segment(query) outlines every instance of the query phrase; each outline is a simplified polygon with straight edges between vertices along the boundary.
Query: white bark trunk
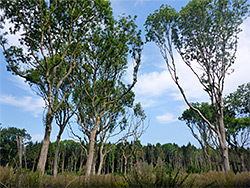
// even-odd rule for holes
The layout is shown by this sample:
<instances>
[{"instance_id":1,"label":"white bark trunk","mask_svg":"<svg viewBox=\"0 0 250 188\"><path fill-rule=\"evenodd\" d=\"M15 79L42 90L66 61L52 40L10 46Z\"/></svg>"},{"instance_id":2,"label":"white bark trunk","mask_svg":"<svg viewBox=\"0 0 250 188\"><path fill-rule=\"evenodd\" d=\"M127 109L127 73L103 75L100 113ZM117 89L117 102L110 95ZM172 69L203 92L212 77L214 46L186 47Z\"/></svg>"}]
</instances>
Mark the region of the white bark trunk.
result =
<instances>
[{"instance_id":1,"label":"white bark trunk","mask_svg":"<svg viewBox=\"0 0 250 188\"><path fill-rule=\"evenodd\" d=\"M92 167L93 161L95 150L94 145L95 147L95 142L96 130L94 129L91 133L90 137L89 150L87 161L86 166L86 172L85 176L88 178L90 176Z\"/></svg>"},{"instance_id":2,"label":"white bark trunk","mask_svg":"<svg viewBox=\"0 0 250 188\"><path fill-rule=\"evenodd\" d=\"M37 171L39 171L43 173L44 173L45 169L45 165L46 165L48 151L49 149L50 137L52 126L51 126L53 119L54 115L49 111L46 116L46 123L45 134L42 144L42 146L39 159L37 169Z\"/></svg>"}]
</instances>

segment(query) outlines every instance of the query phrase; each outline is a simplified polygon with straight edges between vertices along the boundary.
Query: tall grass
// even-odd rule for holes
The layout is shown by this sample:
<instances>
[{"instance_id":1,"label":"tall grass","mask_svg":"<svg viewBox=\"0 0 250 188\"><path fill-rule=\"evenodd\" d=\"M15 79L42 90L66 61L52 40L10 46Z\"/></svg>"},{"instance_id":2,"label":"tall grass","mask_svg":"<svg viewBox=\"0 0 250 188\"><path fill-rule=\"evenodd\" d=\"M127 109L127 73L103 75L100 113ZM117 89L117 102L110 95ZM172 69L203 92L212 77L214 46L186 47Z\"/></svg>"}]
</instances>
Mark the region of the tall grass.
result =
<instances>
[{"instance_id":1,"label":"tall grass","mask_svg":"<svg viewBox=\"0 0 250 188\"><path fill-rule=\"evenodd\" d=\"M118 176L115 176L111 174L98 176L94 175L90 176L87 180L84 176L78 176L74 173L67 173L59 174L55 179L53 176L49 175L46 174L42 175L38 172L28 172L23 170L10 168L8 167L0 167L0 187L24 187L31 188L36 187L34 188L45 187L55 188L62 187L98 187L117 187L115 186L120 184L116 182L123 182L122 177Z\"/></svg>"},{"instance_id":2,"label":"tall grass","mask_svg":"<svg viewBox=\"0 0 250 188\"><path fill-rule=\"evenodd\" d=\"M197 180L194 183L194 187L235 187L239 188L241 187L243 188L250 187L250 172L244 172L235 174L235 173L231 171L227 173L214 171L210 171L206 173L197 174L193 174L192 177L193 177Z\"/></svg>"},{"instance_id":3,"label":"tall grass","mask_svg":"<svg viewBox=\"0 0 250 188\"><path fill-rule=\"evenodd\" d=\"M195 174L180 173L179 171L173 171L160 167L152 168L154 167L145 163L141 163L138 169L135 169L125 176L122 176L110 174L97 176L98 175L92 175L87 181L84 176L79 176L74 173L67 173L59 174L55 179L53 176L45 174L43 175L37 172L29 172L24 170L9 168L11 167L0 167L0 187L23 187L27 188L36 187L36 188L43 187L48 187L52 188L65 187L108 187L250 187L250 172L244 172L235 174L232 172L227 173L211 171L207 173Z\"/></svg>"},{"instance_id":4,"label":"tall grass","mask_svg":"<svg viewBox=\"0 0 250 188\"><path fill-rule=\"evenodd\" d=\"M161 165L154 168L153 167L152 165L148 165L147 163L141 163L138 169L134 169L129 175L125 176L124 177L125 181L129 184L129 187L192 187L194 182L194 178L188 178L190 174L180 174L180 171L173 172L172 170L166 170L166 168L162 166Z\"/></svg>"}]
</instances>

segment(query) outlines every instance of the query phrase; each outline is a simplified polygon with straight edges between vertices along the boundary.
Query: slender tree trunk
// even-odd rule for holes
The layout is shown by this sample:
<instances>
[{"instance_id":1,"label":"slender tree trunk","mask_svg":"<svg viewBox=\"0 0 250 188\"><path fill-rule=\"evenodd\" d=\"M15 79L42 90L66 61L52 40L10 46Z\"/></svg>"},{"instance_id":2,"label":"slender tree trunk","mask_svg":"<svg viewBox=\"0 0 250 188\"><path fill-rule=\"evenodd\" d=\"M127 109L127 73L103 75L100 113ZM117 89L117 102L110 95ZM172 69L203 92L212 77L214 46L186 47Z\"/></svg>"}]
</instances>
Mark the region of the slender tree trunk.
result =
<instances>
[{"instance_id":1,"label":"slender tree trunk","mask_svg":"<svg viewBox=\"0 0 250 188\"><path fill-rule=\"evenodd\" d=\"M83 149L81 149L80 159L80 163L79 172L83 171L82 170L83 162Z\"/></svg>"},{"instance_id":2,"label":"slender tree trunk","mask_svg":"<svg viewBox=\"0 0 250 188\"><path fill-rule=\"evenodd\" d=\"M53 173L54 177L56 177L58 173L58 166L57 168L58 157L60 145L60 140L62 132L63 134L63 130L60 126L60 130L57 137L56 144L55 154L54 158L53 169Z\"/></svg>"},{"instance_id":3,"label":"slender tree trunk","mask_svg":"<svg viewBox=\"0 0 250 188\"><path fill-rule=\"evenodd\" d=\"M100 149L100 161L97 174L98 175L102 174L101 173L101 172L103 165L104 157L105 155L103 153L103 144L102 142Z\"/></svg>"},{"instance_id":4,"label":"slender tree trunk","mask_svg":"<svg viewBox=\"0 0 250 188\"><path fill-rule=\"evenodd\" d=\"M111 171L113 175L114 171L114 155L112 153L112 171Z\"/></svg>"},{"instance_id":5,"label":"slender tree trunk","mask_svg":"<svg viewBox=\"0 0 250 188\"><path fill-rule=\"evenodd\" d=\"M33 162L32 171L34 172L36 164L36 160L38 157L39 156L35 156Z\"/></svg>"},{"instance_id":6,"label":"slender tree trunk","mask_svg":"<svg viewBox=\"0 0 250 188\"><path fill-rule=\"evenodd\" d=\"M87 179L90 176L92 167L93 161L95 150L95 141L96 131L98 131L94 128L95 129L91 132L90 137L89 141L90 139L89 149L87 161L86 166L86 173L85 175Z\"/></svg>"},{"instance_id":7,"label":"slender tree trunk","mask_svg":"<svg viewBox=\"0 0 250 188\"><path fill-rule=\"evenodd\" d=\"M121 160L120 167L120 172L123 173L123 158L121 156L120 162Z\"/></svg>"},{"instance_id":8,"label":"slender tree trunk","mask_svg":"<svg viewBox=\"0 0 250 188\"><path fill-rule=\"evenodd\" d=\"M125 176L127 172L127 165L128 161L127 163L127 157L125 157L124 160L124 172Z\"/></svg>"},{"instance_id":9,"label":"slender tree trunk","mask_svg":"<svg viewBox=\"0 0 250 188\"><path fill-rule=\"evenodd\" d=\"M66 156L65 151L63 151L62 156L63 160L62 158L62 173L64 173L65 159L65 154Z\"/></svg>"},{"instance_id":10,"label":"slender tree trunk","mask_svg":"<svg viewBox=\"0 0 250 188\"><path fill-rule=\"evenodd\" d=\"M23 146L24 152L24 159L25 165L25 169L29 169L27 167L27 161L26 152L26 148L27 147Z\"/></svg>"},{"instance_id":11,"label":"slender tree trunk","mask_svg":"<svg viewBox=\"0 0 250 188\"><path fill-rule=\"evenodd\" d=\"M205 164L208 165L209 169L212 170L212 166L210 157L208 153L209 148L208 147L210 146L204 146L202 145L203 154L205 161L206 159Z\"/></svg>"},{"instance_id":12,"label":"slender tree trunk","mask_svg":"<svg viewBox=\"0 0 250 188\"><path fill-rule=\"evenodd\" d=\"M17 145L19 158L19 168L22 169L22 136L16 136Z\"/></svg>"},{"instance_id":13,"label":"slender tree trunk","mask_svg":"<svg viewBox=\"0 0 250 188\"><path fill-rule=\"evenodd\" d=\"M230 171L229 159L228 150L226 143L226 140L225 131L223 117L223 108L219 114L218 121L219 119L219 134L218 136L220 144L220 148L222 157L222 163L223 171L227 172Z\"/></svg>"},{"instance_id":14,"label":"slender tree trunk","mask_svg":"<svg viewBox=\"0 0 250 188\"><path fill-rule=\"evenodd\" d=\"M48 149L49 151L50 136L52 128L52 123L54 116L51 111L50 108L48 112L46 115L46 122L45 135L43 139L42 146L38 163L37 170L37 171L41 171L39 172L44 173L45 169L45 167L47 159Z\"/></svg>"}]
</instances>

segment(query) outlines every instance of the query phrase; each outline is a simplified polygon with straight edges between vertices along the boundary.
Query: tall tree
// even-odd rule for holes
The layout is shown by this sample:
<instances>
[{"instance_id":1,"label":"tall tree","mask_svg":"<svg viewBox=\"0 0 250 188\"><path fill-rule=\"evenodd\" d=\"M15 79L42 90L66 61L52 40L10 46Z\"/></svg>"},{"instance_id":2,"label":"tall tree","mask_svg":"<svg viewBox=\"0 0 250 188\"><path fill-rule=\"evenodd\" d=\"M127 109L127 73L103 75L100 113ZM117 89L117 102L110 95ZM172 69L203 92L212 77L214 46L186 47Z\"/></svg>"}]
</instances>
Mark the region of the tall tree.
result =
<instances>
[{"instance_id":1,"label":"tall tree","mask_svg":"<svg viewBox=\"0 0 250 188\"><path fill-rule=\"evenodd\" d=\"M84 49L82 63L79 64L76 76L76 82L73 94L73 98L76 108L74 111L78 117L78 123L88 144L88 157L86 167L86 178L90 175L94 157L97 135L105 131L112 132L117 128L117 123L122 130L126 124L126 109L133 107L134 95L132 90L137 80L137 73L140 62L142 41L140 35L140 31L137 31L134 20L129 17L122 17L118 20L114 20L111 16L109 21L102 25L96 25L89 34L91 39L85 44ZM133 80L130 85L126 85L123 81L123 77L128 66L129 58L134 61L134 66Z\"/></svg>"},{"instance_id":2,"label":"tall tree","mask_svg":"<svg viewBox=\"0 0 250 188\"><path fill-rule=\"evenodd\" d=\"M0 37L0 44L3 48L5 57L8 64L7 68L14 74L24 78L36 91L45 100L47 111L45 117L45 133L39 160L37 170L44 172L50 140L50 135L52 128L51 124L57 111L64 100L71 86L63 92L63 97L59 99L59 90L64 82L72 73L78 60L78 54L81 52L82 42L87 40L86 33L90 32L93 27L98 24L102 24L110 14L109 2L102 0L81 0L77 1L65 0L52 0L48 1L44 0L38 1L21 0L17 1L5 0L0 1L0 9L2 13L0 21L1 28L6 27ZM15 46L8 44L7 37L11 34L17 35L20 44L15 44ZM10 24L5 24L9 20Z\"/></svg>"},{"instance_id":3,"label":"tall tree","mask_svg":"<svg viewBox=\"0 0 250 188\"><path fill-rule=\"evenodd\" d=\"M223 98L224 82L226 75L230 73L232 64L235 62L235 55L237 50L238 34L241 31L239 27L248 13L248 7L247 0L191 0L178 14L174 9L167 5L163 5L154 13L149 15L145 24L147 33L147 40L155 42L166 62L169 71L173 80L178 87L185 101L191 109L195 110L204 120L210 127L216 135L219 141L221 154L223 161L223 170L228 171L230 170L228 153L228 149L226 143L225 128L223 118ZM174 59L174 54L173 45L182 58L184 63L196 77L210 98L215 114L214 122L210 122L202 113L189 102L179 81L177 74L176 65Z\"/></svg>"}]
</instances>

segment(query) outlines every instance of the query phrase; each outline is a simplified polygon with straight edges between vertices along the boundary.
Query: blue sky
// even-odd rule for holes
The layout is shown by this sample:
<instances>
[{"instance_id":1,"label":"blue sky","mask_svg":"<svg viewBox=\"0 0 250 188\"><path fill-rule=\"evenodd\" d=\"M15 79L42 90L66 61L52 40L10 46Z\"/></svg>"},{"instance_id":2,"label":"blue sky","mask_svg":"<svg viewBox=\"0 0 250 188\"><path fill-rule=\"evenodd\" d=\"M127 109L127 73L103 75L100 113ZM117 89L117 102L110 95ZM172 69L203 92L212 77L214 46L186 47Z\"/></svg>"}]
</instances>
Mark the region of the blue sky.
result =
<instances>
[{"instance_id":1,"label":"blue sky","mask_svg":"<svg viewBox=\"0 0 250 188\"><path fill-rule=\"evenodd\" d=\"M146 133L140 138L143 144L152 143L150 144L163 143L176 143L179 145L187 144L189 142L198 146L198 144L191 134L185 123L178 120L178 118L187 107L183 101L178 91L166 69L165 64L157 47L152 43L147 43L144 47L141 66L139 71L138 82L134 90L136 94L136 101L141 103L150 121L149 127ZM25 128L32 136L32 140L42 140L44 132L44 128L42 120L43 116L43 108L44 102L40 97L35 95L28 85L20 78L6 71L6 63L3 57L1 47L0 49L0 122L5 129L5 127L14 126L20 128ZM115 17L124 13L127 15L137 15L137 25L145 34L143 25L148 15L156 10L163 4L168 4L178 10L187 4L188 0L111 0L113 10ZM250 28L250 19L247 19L242 26L243 31L240 35L236 62L233 67L235 69L234 73L226 78L225 87L225 94L235 91L238 85L249 82L250 78L249 74L250 70L249 59L250 61L250 35L248 35ZM178 55L175 55L180 81L190 101L195 102L201 102L208 101L208 97L189 70L184 65ZM55 141L58 130L57 125L53 124L51 141ZM16 37L12 36L9 40L15 45ZM67 129L63 135L63 139L69 138ZM127 79L129 79L130 68L129 67Z\"/></svg>"}]
</instances>

